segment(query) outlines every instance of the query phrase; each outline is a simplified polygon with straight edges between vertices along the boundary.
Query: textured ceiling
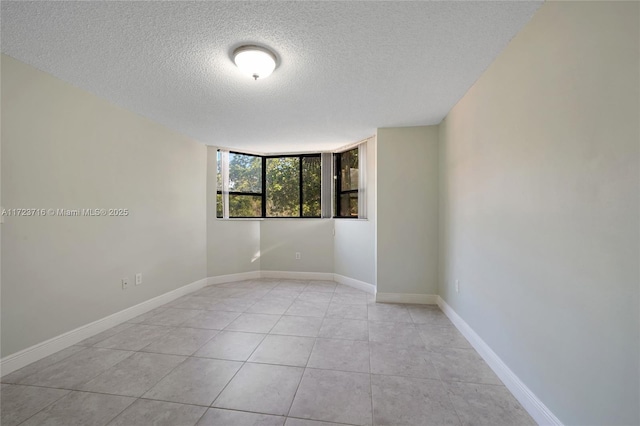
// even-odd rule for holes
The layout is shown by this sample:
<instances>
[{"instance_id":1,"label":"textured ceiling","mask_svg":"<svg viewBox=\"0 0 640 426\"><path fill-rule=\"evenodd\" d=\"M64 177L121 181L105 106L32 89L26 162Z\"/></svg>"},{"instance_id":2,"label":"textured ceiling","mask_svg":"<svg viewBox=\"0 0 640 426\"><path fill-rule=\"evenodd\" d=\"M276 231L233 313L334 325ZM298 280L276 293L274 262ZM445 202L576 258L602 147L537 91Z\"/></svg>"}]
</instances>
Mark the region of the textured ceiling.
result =
<instances>
[{"instance_id":1,"label":"textured ceiling","mask_svg":"<svg viewBox=\"0 0 640 426\"><path fill-rule=\"evenodd\" d=\"M208 144L260 152L287 152L331 149L372 135L377 127L438 124L539 7L542 2L211 2L145 1L113 2L23 2L1 1L1 44L2 52L177 131ZM279 57L279 66L269 79L254 81L239 73L228 54L238 45L253 42L271 47Z\"/></svg>"}]
</instances>

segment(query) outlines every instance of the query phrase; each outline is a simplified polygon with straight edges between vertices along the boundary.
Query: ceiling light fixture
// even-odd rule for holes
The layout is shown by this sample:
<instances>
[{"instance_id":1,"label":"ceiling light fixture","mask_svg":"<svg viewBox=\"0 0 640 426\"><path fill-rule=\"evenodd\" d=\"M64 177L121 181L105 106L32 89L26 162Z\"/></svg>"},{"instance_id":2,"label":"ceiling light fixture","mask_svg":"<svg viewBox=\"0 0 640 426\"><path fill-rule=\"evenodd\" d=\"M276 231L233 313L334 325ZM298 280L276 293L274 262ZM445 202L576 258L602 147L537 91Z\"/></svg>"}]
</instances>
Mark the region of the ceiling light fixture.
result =
<instances>
[{"instance_id":1,"label":"ceiling light fixture","mask_svg":"<svg viewBox=\"0 0 640 426\"><path fill-rule=\"evenodd\" d=\"M274 53L267 49L259 46L251 45L243 45L234 50L233 55L234 64L244 73L252 77L256 80L266 78L272 73L276 66L276 57Z\"/></svg>"}]
</instances>

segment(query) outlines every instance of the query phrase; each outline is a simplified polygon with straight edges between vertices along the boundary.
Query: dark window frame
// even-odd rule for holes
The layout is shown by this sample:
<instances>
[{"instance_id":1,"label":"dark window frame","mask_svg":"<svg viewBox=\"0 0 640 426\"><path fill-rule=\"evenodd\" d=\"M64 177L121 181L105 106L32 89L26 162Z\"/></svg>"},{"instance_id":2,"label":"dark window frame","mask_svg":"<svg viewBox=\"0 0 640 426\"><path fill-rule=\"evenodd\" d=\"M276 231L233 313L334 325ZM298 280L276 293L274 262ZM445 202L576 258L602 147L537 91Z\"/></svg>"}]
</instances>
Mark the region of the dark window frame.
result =
<instances>
[{"instance_id":1,"label":"dark window frame","mask_svg":"<svg viewBox=\"0 0 640 426\"><path fill-rule=\"evenodd\" d=\"M234 191L228 191L229 198L233 195L245 196L260 197L262 203L261 207L262 211L262 216L231 216L230 212L228 219L259 219L264 218L265 198L264 193L265 183L264 185L265 167L265 162L263 157L259 155L240 152L234 151L228 151L229 155L233 154L238 155L248 156L252 157L261 158L261 174L262 178L261 193L254 192ZM224 201L221 188L215 192L220 195ZM219 219L224 219L224 207L223 210L222 217L217 216L217 211L215 216ZM219 149L217 152L221 152ZM222 178L224 181L224 176Z\"/></svg>"},{"instance_id":2,"label":"dark window frame","mask_svg":"<svg viewBox=\"0 0 640 426\"><path fill-rule=\"evenodd\" d=\"M229 196L234 195L261 197L261 216L231 216L230 212L228 219L313 219L322 218L322 197L320 197L320 215L314 216L303 216L304 197L303 184L303 158L317 158L322 163L321 153L290 154L276 155L259 155L233 151L227 151L232 154L256 157L261 159L261 192L259 193L236 191L228 191ZM266 177L267 171L267 159L276 159L278 158L299 158L299 164L298 186L299 194L299 216L267 216L267 181ZM220 195L222 200L224 200L221 188L216 190L216 204L217 202L217 195ZM218 216L216 207L216 218L220 219L224 219L224 207L222 211L222 217ZM322 180L322 171L320 178ZM223 152L219 150L216 152Z\"/></svg>"},{"instance_id":3,"label":"dark window frame","mask_svg":"<svg viewBox=\"0 0 640 426\"><path fill-rule=\"evenodd\" d=\"M317 216L303 216L303 207L304 203L303 190L303 158L317 158L321 161L321 153L307 153L305 154L295 154L269 155L263 156L263 175L262 179L264 196L263 201L263 213L262 217L266 219L313 219L322 218L321 214ZM266 167L267 159L277 159L279 158L298 158L299 160L298 188L299 192L299 207L298 212L299 216L266 216L266 200L267 196L266 179ZM320 211L322 214L322 198L320 201Z\"/></svg>"},{"instance_id":4,"label":"dark window frame","mask_svg":"<svg viewBox=\"0 0 640 426\"><path fill-rule=\"evenodd\" d=\"M334 158L334 174L335 181L334 196L335 210L333 216L334 218L345 219L358 219L360 212L355 216L350 215L348 216L344 216L340 215L341 209L341 203L342 195L347 194L359 193L359 189L342 190L342 155L354 151L358 152L358 146L344 151L338 152L333 154ZM358 156L358 169L360 166L360 159Z\"/></svg>"}]
</instances>

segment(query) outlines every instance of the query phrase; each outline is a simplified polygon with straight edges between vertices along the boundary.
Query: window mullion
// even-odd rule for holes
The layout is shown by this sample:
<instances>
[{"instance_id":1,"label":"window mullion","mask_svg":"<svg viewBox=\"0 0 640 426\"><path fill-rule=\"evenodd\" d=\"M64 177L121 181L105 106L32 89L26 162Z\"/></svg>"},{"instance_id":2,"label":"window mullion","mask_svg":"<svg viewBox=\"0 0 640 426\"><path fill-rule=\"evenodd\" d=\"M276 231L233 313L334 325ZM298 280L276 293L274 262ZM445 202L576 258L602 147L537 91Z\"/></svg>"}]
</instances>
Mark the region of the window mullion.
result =
<instances>
[{"instance_id":1,"label":"window mullion","mask_svg":"<svg viewBox=\"0 0 640 426\"><path fill-rule=\"evenodd\" d=\"M302 156L298 156L299 164L299 213L299 217L303 218L303 184L302 180L303 178L303 163Z\"/></svg>"},{"instance_id":2,"label":"window mullion","mask_svg":"<svg viewBox=\"0 0 640 426\"><path fill-rule=\"evenodd\" d=\"M222 163L221 167L222 177L222 192L223 214L223 218L228 220L229 216L229 151L225 150L221 150L221 159Z\"/></svg>"},{"instance_id":3,"label":"window mullion","mask_svg":"<svg viewBox=\"0 0 640 426\"><path fill-rule=\"evenodd\" d=\"M261 214L262 218L266 218L266 205L267 201L266 194L266 166L267 160L265 156L261 156L262 162L262 210Z\"/></svg>"}]
</instances>

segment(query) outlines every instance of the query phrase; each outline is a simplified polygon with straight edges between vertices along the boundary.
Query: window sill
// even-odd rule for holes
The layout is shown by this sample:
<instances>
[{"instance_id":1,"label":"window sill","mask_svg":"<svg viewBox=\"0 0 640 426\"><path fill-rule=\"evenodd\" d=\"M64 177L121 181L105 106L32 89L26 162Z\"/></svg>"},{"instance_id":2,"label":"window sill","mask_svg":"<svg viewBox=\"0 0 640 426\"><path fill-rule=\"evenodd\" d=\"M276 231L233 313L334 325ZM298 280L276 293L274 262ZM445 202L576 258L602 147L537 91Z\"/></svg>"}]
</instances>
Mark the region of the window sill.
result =
<instances>
[{"instance_id":1,"label":"window sill","mask_svg":"<svg viewBox=\"0 0 640 426\"><path fill-rule=\"evenodd\" d=\"M216 216L215 220L218 221L262 221L265 219L263 218L226 218L228 219L221 218L217 218Z\"/></svg>"},{"instance_id":2,"label":"window sill","mask_svg":"<svg viewBox=\"0 0 640 426\"><path fill-rule=\"evenodd\" d=\"M272 217L266 218L225 218L214 218L218 221L286 221L290 220L299 221L312 221L331 220L335 218L295 218L297 217L288 218L284 217L280 218L270 218ZM360 220L358 219L351 219L354 220Z\"/></svg>"},{"instance_id":3,"label":"window sill","mask_svg":"<svg viewBox=\"0 0 640 426\"><path fill-rule=\"evenodd\" d=\"M301 221L317 221L338 220L342 220L350 222L367 222L370 220L366 218L361 219L359 218L341 218L337 217L327 218L229 218L225 219L216 217L215 220L218 221L285 221L290 220Z\"/></svg>"}]
</instances>

